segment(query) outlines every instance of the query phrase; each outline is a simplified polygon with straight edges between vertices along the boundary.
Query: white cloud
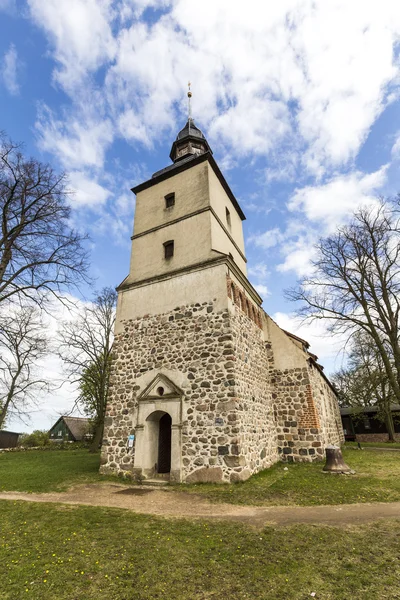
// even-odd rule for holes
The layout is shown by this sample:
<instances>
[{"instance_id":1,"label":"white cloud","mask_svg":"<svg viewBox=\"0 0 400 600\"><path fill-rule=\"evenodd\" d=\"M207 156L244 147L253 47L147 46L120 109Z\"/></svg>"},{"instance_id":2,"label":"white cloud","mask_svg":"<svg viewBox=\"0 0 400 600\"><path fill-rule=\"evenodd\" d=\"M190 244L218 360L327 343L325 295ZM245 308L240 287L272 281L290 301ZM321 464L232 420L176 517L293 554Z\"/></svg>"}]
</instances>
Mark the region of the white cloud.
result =
<instances>
[{"instance_id":1,"label":"white cloud","mask_svg":"<svg viewBox=\"0 0 400 600\"><path fill-rule=\"evenodd\" d=\"M266 285L258 283L257 282L254 286L257 291L261 296L263 298L265 298L270 295L270 293L268 288Z\"/></svg>"},{"instance_id":2,"label":"white cloud","mask_svg":"<svg viewBox=\"0 0 400 600\"><path fill-rule=\"evenodd\" d=\"M395 160L399 160L400 158L400 133L398 133L397 136L397 138L395 142L392 147L391 151L392 159Z\"/></svg>"},{"instance_id":3,"label":"white cloud","mask_svg":"<svg viewBox=\"0 0 400 600\"><path fill-rule=\"evenodd\" d=\"M294 191L288 202L288 207L291 214L284 229L275 227L262 233L251 236L249 241L257 247L268 250L276 247L279 255L284 259L277 265L276 270L283 273L294 272L301 278L312 270L312 261L315 256L315 244L319 238L333 233L337 227L347 221L359 206L375 204L380 191L386 182L387 165L377 171L369 174L356 171L348 174L337 175L322 185L311 185Z\"/></svg>"},{"instance_id":4,"label":"white cloud","mask_svg":"<svg viewBox=\"0 0 400 600\"><path fill-rule=\"evenodd\" d=\"M284 233L277 227L269 230L263 233L251 236L248 243L254 243L258 247L264 248L266 249L271 248L281 243L285 238Z\"/></svg>"},{"instance_id":5,"label":"white cloud","mask_svg":"<svg viewBox=\"0 0 400 600\"><path fill-rule=\"evenodd\" d=\"M18 75L19 63L18 54L14 44L11 44L8 49L4 55L3 60L3 65L1 71L3 82L8 92L13 96L18 95L20 91L20 87L18 81Z\"/></svg>"},{"instance_id":6,"label":"white cloud","mask_svg":"<svg viewBox=\"0 0 400 600\"><path fill-rule=\"evenodd\" d=\"M277 266L277 272L286 272L293 271L300 277L310 273L311 269L312 269L311 262L315 255L315 251L313 245L309 243L309 239L301 237L287 245L285 261Z\"/></svg>"},{"instance_id":7,"label":"white cloud","mask_svg":"<svg viewBox=\"0 0 400 600\"><path fill-rule=\"evenodd\" d=\"M78 171L72 171L69 175L70 184L69 188L72 192L69 197L70 205L76 208L90 208L98 211L106 202L112 193L107 189L98 183L93 176L89 177L84 172Z\"/></svg>"},{"instance_id":8,"label":"white cloud","mask_svg":"<svg viewBox=\"0 0 400 600\"><path fill-rule=\"evenodd\" d=\"M105 0L29 0L32 16L48 35L55 59L62 67L55 70L55 78L73 98L90 93L90 75L103 66L105 78L99 82L115 131L131 140L147 145L176 127L176 112L185 113L184 84L189 79L193 80L194 114L207 130L211 143L224 154L269 155L269 178L293 177L299 161L310 173L320 176L354 159L375 120L392 97L398 74L394 51L400 30L400 12L394 0L378 2L335 0L330 2L306 0L283 0L278 3L248 0L245 11L240 0L232 0L227 11L225 0L206 0L191 4L185 0L128 2ZM139 16L149 6L164 8L154 21L145 23Z\"/></svg>"},{"instance_id":9,"label":"white cloud","mask_svg":"<svg viewBox=\"0 0 400 600\"><path fill-rule=\"evenodd\" d=\"M124 193L117 197L114 203L115 210L118 215L122 217L131 216L133 217L133 215L135 204L135 196L131 193Z\"/></svg>"},{"instance_id":10,"label":"white cloud","mask_svg":"<svg viewBox=\"0 0 400 600\"><path fill-rule=\"evenodd\" d=\"M134 18L140 17L146 9L150 8L157 9L161 9L166 7L170 4L169 0L120 0L119 7L119 17L122 22L126 22Z\"/></svg>"},{"instance_id":11,"label":"white cloud","mask_svg":"<svg viewBox=\"0 0 400 600\"><path fill-rule=\"evenodd\" d=\"M254 277L260 279L265 279L270 273L266 264L264 263L258 263L248 268L248 274L252 277Z\"/></svg>"},{"instance_id":12,"label":"white cloud","mask_svg":"<svg viewBox=\"0 0 400 600\"><path fill-rule=\"evenodd\" d=\"M248 268L248 275L255 288L262 297L265 298L270 295L269 289L266 284L266 282L270 274L267 264L262 262L259 262Z\"/></svg>"},{"instance_id":13,"label":"white cloud","mask_svg":"<svg viewBox=\"0 0 400 600\"><path fill-rule=\"evenodd\" d=\"M53 48L53 55L56 61L60 64L60 68L55 71L54 75L57 81L68 90L72 92L78 84L85 80L87 75L113 59L116 46L111 27L114 14L111 0L45 0L27 0L33 20L46 31Z\"/></svg>"},{"instance_id":14,"label":"white cloud","mask_svg":"<svg viewBox=\"0 0 400 600\"><path fill-rule=\"evenodd\" d=\"M304 18L294 34L294 46L299 49L304 62L305 85L298 95L300 106L298 120L300 132L309 145L304 162L311 171L318 172L321 164L326 161L333 165L340 165L355 157L373 122L386 105L385 95L398 75L398 66L393 63L393 48L399 37L400 23L400 13L396 2L386 1L379 5L372 2L338 0L334 2L316 2L313 9L303 12Z\"/></svg>"},{"instance_id":15,"label":"white cloud","mask_svg":"<svg viewBox=\"0 0 400 600\"><path fill-rule=\"evenodd\" d=\"M209 128L209 135L215 139L222 138L225 144L231 147L236 146L237 155L250 153L259 154L265 154L280 143L290 131L288 109L284 102L270 100L266 98L260 99L252 97L251 93L244 93L242 98L238 99L234 106L230 107L221 115L215 118ZM251 119L249 128L249 115Z\"/></svg>"},{"instance_id":16,"label":"white cloud","mask_svg":"<svg viewBox=\"0 0 400 600\"><path fill-rule=\"evenodd\" d=\"M275 228L252 238L253 243L261 248L279 247L283 257L279 270L303 272L309 262L314 233L328 233L362 201L370 201L385 181L386 167L368 175L352 170L353 162L378 116L396 96L396 86L399 82L399 59L394 47L400 38L400 13L394 0L383 0L379 3L341 0L283 0L278 3L249 0L244 11L240 0L232 0L227 11L225 0L206 0L191 4L184 0L51 0L28 0L32 17L47 35L56 66L54 76L71 100L71 106L55 115L44 108L37 122L41 148L56 155L63 167L80 173L86 185L77 202L95 208L94 197L98 191L104 203L106 196L96 186L105 184L106 172L99 178L109 148L117 138L123 137L136 147L150 148L174 136L186 113L185 85L189 78L193 83L193 109L196 120L205 130L211 145L226 167L248 158L260 160L257 167L269 183L276 180L290 182L317 181L295 191L289 201L289 209L295 218L310 220L314 228L310 234ZM145 17L147 8L161 9L150 20ZM113 227L122 232L123 223L115 219ZM92 176L94 180L91 192L87 182Z\"/></svg>"},{"instance_id":17,"label":"white cloud","mask_svg":"<svg viewBox=\"0 0 400 600\"><path fill-rule=\"evenodd\" d=\"M47 106L42 106L35 126L39 135L38 144L41 149L56 155L64 168L74 168L93 167L99 169L103 166L106 150L113 140L112 123L107 119L101 119L101 113L97 115L97 120L89 109L88 113L84 108L72 115L65 115L64 120L57 120L52 112Z\"/></svg>"},{"instance_id":18,"label":"white cloud","mask_svg":"<svg viewBox=\"0 0 400 600\"><path fill-rule=\"evenodd\" d=\"M118 118L118 129L120 134L128 140L141 142L144 146L151 146L149 134L144 122L140 118L132 109L128 109Z\"/></svg>"},{"instance_id":19,"label":"white cloud","mask_svg":"<svg viewBox=\"0 0 400 600\"><path fill-rule=\"evenodd\" d=\"M387 165L375 172L367 174L357 171L349 174L339 175L322 185L316 186L310 186L296 190L290 199L288 206L291 212L302 211L311 222L318 223L320 235L331 233L336 227L352 214L358 206L368 204L375 203L377 194L386 181Z\"/></svg>"}]
</instances>

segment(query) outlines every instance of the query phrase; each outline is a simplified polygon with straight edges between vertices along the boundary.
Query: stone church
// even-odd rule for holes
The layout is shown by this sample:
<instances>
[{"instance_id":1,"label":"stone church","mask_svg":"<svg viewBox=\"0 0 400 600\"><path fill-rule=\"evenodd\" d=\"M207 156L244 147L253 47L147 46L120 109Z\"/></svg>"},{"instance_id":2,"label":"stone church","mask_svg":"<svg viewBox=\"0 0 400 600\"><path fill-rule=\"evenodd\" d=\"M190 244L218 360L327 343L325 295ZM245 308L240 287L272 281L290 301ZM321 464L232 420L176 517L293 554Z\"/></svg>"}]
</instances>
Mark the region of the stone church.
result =
<instances>
[{"instance_id":1,"label":"stone church","mask_svg":"<svg viewBox=\"0 0 400 600\"><path fill-rule=\"evenodd\" d=\"M131 190L137 195L129 274L119 287L111 384L102 450L101 473L124 472L139 478L164 478L176 482L233 482L242 480L280 460L289 462L322 460L326 444L342 444L344 440L336 395L306 341L280 328L261 308L262 299L248 280L242 224L245 215L218 166L206 138L190 118L173 143L170 156L173 163Z\"/></svg>"}]
</instances>

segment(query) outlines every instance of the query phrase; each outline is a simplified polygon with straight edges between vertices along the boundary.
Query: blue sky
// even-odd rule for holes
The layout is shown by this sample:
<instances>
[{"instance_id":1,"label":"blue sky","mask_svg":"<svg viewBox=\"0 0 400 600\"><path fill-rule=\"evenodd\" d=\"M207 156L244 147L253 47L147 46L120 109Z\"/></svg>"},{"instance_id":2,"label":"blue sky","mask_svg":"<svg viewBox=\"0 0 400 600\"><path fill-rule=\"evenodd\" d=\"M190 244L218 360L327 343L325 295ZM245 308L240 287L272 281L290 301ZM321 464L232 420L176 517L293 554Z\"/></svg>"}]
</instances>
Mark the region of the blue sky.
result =
<instances>
[{"instance_id":1,"label":"blue sky","mask_svg":"<svg viewBox=\"0 0 400 600\"><path fill-rule=\"evenodd\" d=\"M25 142L27 152L69 173L74 223L89 232L92 240L92 272L98 288L119 283L128 272L134 201L130 188L170 162L168 157L172 141L185 122L187 81L192 81L194 119L205 134L226 177L247 216L244 226L250 279L264 297L264 308L284 327L307 338L329 371L339 366L335 344L324 336L321 327L301 327L292 314L294 307L284 300L283 291L308 271L315 241L345 221L358 204L372 202L377 195L391 195L400 190L400 85L399 70L400 8L397 0L283 0L279 2L206 0L200 2L152 0L0 0L0 126L15 140ZM68 408L73 392L66 388L32 415L32 426L47 427L56 414ZM53 373L60 369L54 358Z\"/></svg>"}]
</instances>

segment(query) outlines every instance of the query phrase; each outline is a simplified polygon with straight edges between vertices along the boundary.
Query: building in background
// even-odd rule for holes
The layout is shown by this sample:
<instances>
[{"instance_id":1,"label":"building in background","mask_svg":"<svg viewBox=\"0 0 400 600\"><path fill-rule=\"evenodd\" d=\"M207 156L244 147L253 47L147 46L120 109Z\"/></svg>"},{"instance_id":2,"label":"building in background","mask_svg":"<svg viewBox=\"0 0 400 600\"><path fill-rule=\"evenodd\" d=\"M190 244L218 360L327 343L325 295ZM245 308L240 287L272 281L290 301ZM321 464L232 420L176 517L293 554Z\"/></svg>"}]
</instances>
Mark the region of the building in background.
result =
<instances>
[{"instance_id":1,"label":"building in background","mask_svg":"<svg viewBox=\"0 0 400 600\"><path fill-rule=\"evenodd\" d=\"M91 437L90 432L90 420L87 418L65 416L61 416L51 428L49 431L49 436L51 440L56 441L73 441L71 442L83 441Z\"/></svg>"},{"instance_id":2,"label":"building in background","mask_svg":"<svg viewBox=\"0 0 400 600\"><path fill-rule=\"evenodd\" d=\"M242 224L245 216L215 160L205 137L190 117L172 145L170 157L173 163L133 189L137 197L129 274L119 287L112 374L102 450L101 472L130 472L135 476L149 478L162 477L179 482L214 481L218 482L241 481L278 461L311 461L323 459L325 445L344 442L337 397L306 341L282 330L261 308L262 299L248 280Z\"/></svg>"},{"instance_id":3,"label":"building in background","mask_svg":"<svg viewBox=\"0 0 400 600\"><path fill-rule=\"evenodd\" d=\"M375 406L369 406L358 409L353 407L343 407L340 410L345 437L346 441L369 442L375 442L388 441L388 432L385 422L378 418L378 408ZM396 440L400 441L400 405L391 405L394 423L395 436Z\"/></svg>"},{"instance_id":4,"label":"building in background","mask_svg":"<svg viewBox=\"0 0 400 600\"><path fill-rule=\"evenodd\" d=\"M18 443L19 436L22 435L19 433L6 431L4 430L0 430L0 449L17 447Z\"/></svg>"}]
</instances>

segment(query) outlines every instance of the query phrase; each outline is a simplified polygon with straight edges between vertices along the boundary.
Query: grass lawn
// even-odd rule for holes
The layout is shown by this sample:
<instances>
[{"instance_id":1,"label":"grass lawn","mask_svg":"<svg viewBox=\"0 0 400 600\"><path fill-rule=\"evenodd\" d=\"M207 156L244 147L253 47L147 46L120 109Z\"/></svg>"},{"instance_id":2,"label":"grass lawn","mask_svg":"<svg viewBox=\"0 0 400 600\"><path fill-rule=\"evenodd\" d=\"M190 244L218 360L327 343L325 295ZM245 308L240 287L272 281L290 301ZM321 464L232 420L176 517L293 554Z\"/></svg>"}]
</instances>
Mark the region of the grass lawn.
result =
<instances>
[{"instance_id":1,"label":"grass lawn","mask_svg":"<svg viewBox=\"0 0 400 600\"><path fill-rule=\"evenodd\" d=\"M14 452L0 453L0 491L46 492L67 489L70 484L88 480L99 481L99 454L91 454L86 450L78 450L38 451L32 450L24 452Z\"/></svg>"},{"instance_id":2,"label":"grass lawn","mask_svg":"<svg viewBox=\"0 0 400 600\"><path fill-rule=\"evenodd\" d=\"M387 521L363 527L342 529L329 527L299 526L281 529L268 528L258 531L233 523L169 520L132 514L127 511L87 507L74 507L0 501L0 600L30 599L35 600L146 600L150 599L199 600L219 599L307 600L314 591L316 600L331 600L400 599L400 521Z\"/></svg>"},{"instance_id":3,"label":"grass lawn","mask_svg":"<svg viewBox=\"0 0 400 600\"><path fill-rule=\"evenodd\" d=\"M344 451L345 461L356 471L356 475L349 476L322 474L322 463L277 464L243 483L230 485L200 484L170 486L166 489L172 494L176 489L205 496L213 502L227 502L237 504L260 505L306 505L400 501L400 452L372 452L349 449ZM23 453L0 453L0 491L46 492L66 489L73 484L104 481L106 479L98 474L99 455L89 454L86 450L62 451L30 451ZM116 480L108 476L107 480Z\"/></svg>"},{"instance_id":4,"label":"grass lawn","mask_svg":"<svg viewBox=\"0 0 400 600\"><path fill-rule=\"evenodd\" d=\"M379 452L358 451L350 449L343 452L345 462L356 471L356 475L334 475L322 473L322 463L305 463L287 464L279 463L249 479L243 483L222 486L215 484L196 484L184 486L185 491L202 495L214 502L225 502L248 505L308 505L400 501L400 453L379 451Z\"/></svg>"},{"instance_id":5,"label":"grass lawn","mask_svg":"<svg viewBox=\"0 0 400 600\"><path fill-rule=\"evenodd\" d=\"M360 445L364 448L380 448L389 449L390 451L391 448L396 449L400 449L400 442L360 442ZM359 445L358 444L357 442L346 442L345 447L351 448L355 448Z\"/></svg>"}]
</instances>

